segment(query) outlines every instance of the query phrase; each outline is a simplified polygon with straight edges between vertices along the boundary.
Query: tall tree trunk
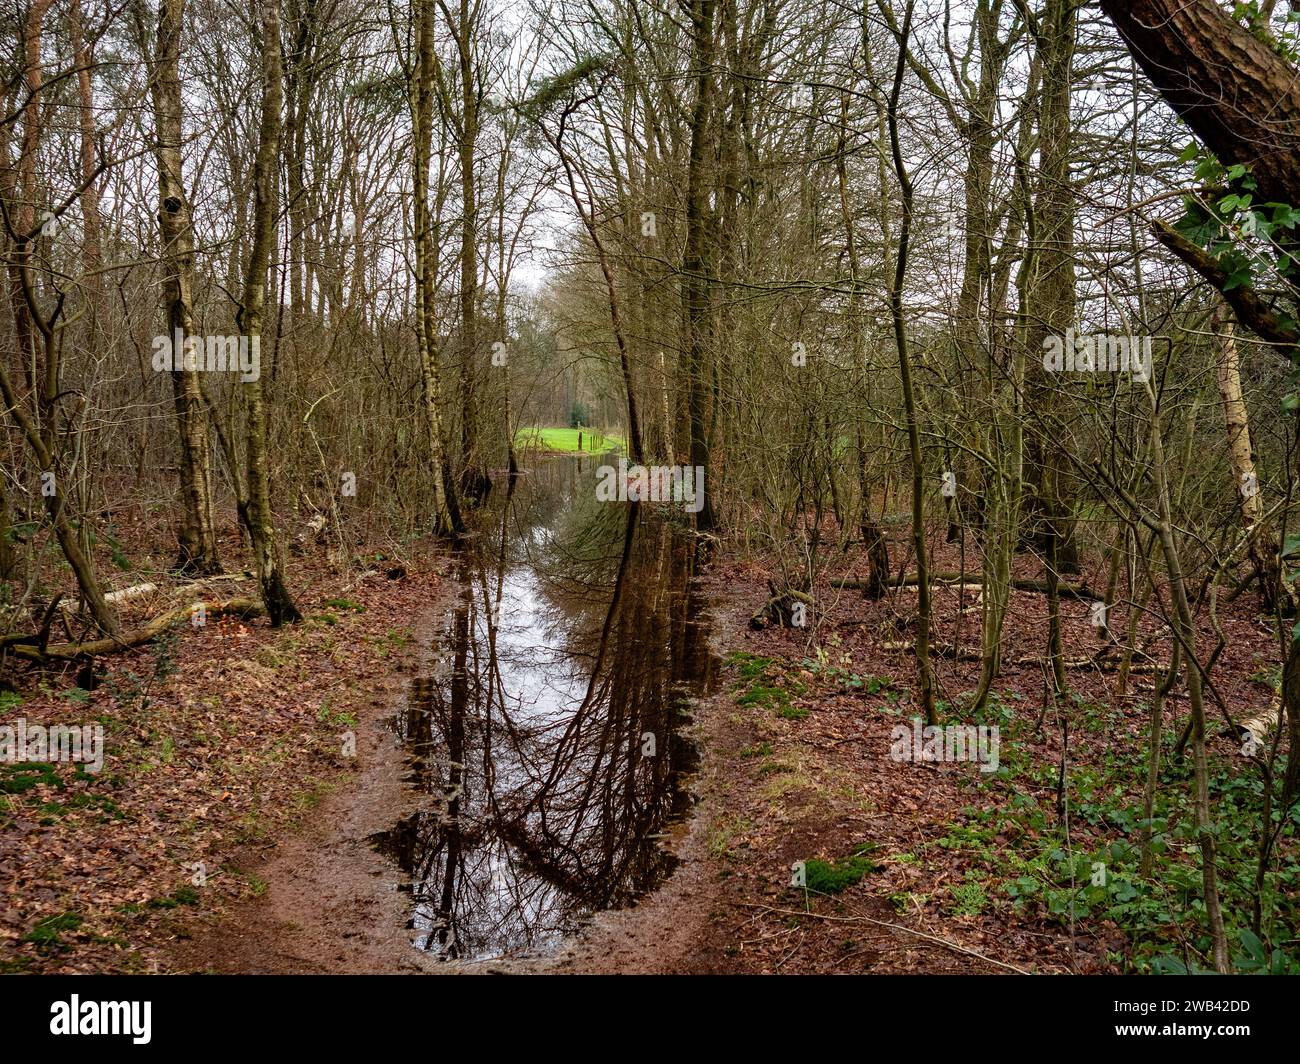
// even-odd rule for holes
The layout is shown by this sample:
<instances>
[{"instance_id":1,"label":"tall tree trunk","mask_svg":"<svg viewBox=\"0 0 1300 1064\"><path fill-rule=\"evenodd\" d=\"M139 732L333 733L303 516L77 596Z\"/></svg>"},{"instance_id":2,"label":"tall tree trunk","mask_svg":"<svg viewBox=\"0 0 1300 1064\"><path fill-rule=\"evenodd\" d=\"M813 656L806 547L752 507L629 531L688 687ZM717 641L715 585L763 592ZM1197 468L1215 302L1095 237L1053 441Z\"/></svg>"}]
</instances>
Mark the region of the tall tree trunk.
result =
<instances>
[{"instance_id":1,"label":"tall tree trunk","mask_svg":"<svg viewBox=\"0 0 1300 1064\"><path fill-rule=\"evenodd\" d=\"M1202 863L1203 898L1211 937L1215 969L1223 974L1231 970L1217 881L1217 849L1215 829L1210 807L1205 739L1205 713L1203 683L1196 651L1195 623L1187 595L1173 523L1166 461L1153 383L1149 380L1143 383L1148 396L1151 422L1151 459L1158 516L1153 528L1160 542L1166 565L1170 593L1175 609L1173 624L1186 661L1185 679L1190 703L1194 762L1194 803Z\"/></svg>"},{"instance_id":2,"label":"tall tree trunk","mask_svg":"<svg viewBox=\"0 0 1300 1064\"><path fill-rule=\"evenodd\" d=\"M865 409L869 410L865 345L861 264L855 230L849 204L849 185L847 169L846 134L848 126L848 96L841 94L841 120L838 126L836 164L840 210L845 229L846 248L851 274L851 290L849 316L853 347L852 362L861 384ZM869 474L863 417L854 420L857 455L856 467L860 498L859 528L868 569L863 589L864 598L877 601L885 596L889 575L888 543L879 523L873 515L874 485Z\"/></svg>"},{"instance_id":3,"label":"tall tree trunk","mask_svg":"<svg viewBox=\"0 0 1300 1064\"><path fill-rule=\"evenodd\" d=\"M307 157L307 126L316 73L313 66L318 0L291 0L288 10L289 47L286 51L286 126L283 132L283 148L289 234L289 334L296 338L297 331L311 311L313 304L306 246L309 210L306 175Z\"/></svg>"},{"instance_id":4,"label":"tall tree trunk","mask_svg":"<svg viewBox=\"0 0 1300 1064\"><path fill-rule=\"evenodd\" d=\"M1242 394L1238 354L1230 312L1225 304L1220 303L1213 312L1211 321L1217 342L1217 383L1224 411L1228 460L1238 498L1241 526L1248 536L1247 550L1258 575L1263 608L1271 613L1276 609L1283 594L1278 546L1272 530L1264 521L1263 497L1258 485L1251 443L1248 412Z\"/></svg>"},{"instance_id":5,"label":"tall tree trunk","mask_svg":"<svg viewBox=\"0 0 1300 1064\"><path fill-rule=\"evenodd\" d=\"M66 502L69 493L59 466L56 398L59 393L60 355L63 343L59 321L64 305L61 297L48 318L40 310L30 269L32 242L37 238L36 213L36 160L42 137L42 38L51 0L34 0L27 12L22 43L26 99L19 112L22 124L20 155L16 169L7 167L3 193L10 227L19 237L5 257L20 365L28 375L28 392L34 400L34 417L15 388L5 365L0 361L0 394L7 414L21 430L41 475L41 494L46 513L64 555L76 579L85 606L102 632L110 637L119 633L119 623L100 586L92 557L83 543L84 529L75 524Z\"/></svg>"},{"instance_id":6,"label":"tall tree trunk","mask_svg":"<svg viewBox=\"0 0 1300 1064\"><path fill-rule=\"evenodd\" d=\"M710 224L705 159L712 154L708 138L716 73L713 69L715 0L694 0L690 8L693 33L693 59L696 96L691 118L686 200L686 233L683 260L682 302L682 377L687 393L688 448L691 464L704 472L701 506L695 518L698 531L711 531L716 524L708 475L709 447L705 424L706 389L708 377L707 346L710 339L711 295L706 273L709 269L705 243Z\"/></svg>"},{"instance_id":7,"label":"tall tree trunk","mask_svg":"<svg viewBox=\"0 0 1300 1064\"><path fill-rule=\"evenodd\" d=\"M461 487L466 499L480 501L489 491L491 482L483 467L477 443L477 371L478 341L477 318L478 274L477 248L478 230L477 194L474 169L479 122L479 104L475 76L472 32L474 17L469 0L460 0L458 16L453 24L458 57L461 95L461 122L458 140L462 209L460 259L461 359L459 385L461 409Z\"/></svg>"},{"instance_id":8,"label":"tall tree trunk","mask_svg":"<svg viewBox=\"0 0 1300 1064\"><path fill-rule=\"evenodd\" d=\"M193 229L190 203L184 186L182 152L182 90L178 66L186 0L161 0L150 72L155 128L155 157L157 165L159 198L158 218L161 238L168 342L191 336L194 330L193 299ZM211 457L207 415L198 373L185 368L170 372L178 431L181 506L177 524L178 553L175 565L179 572L203 574L221 571L213 514ZM142 50L148 51L142 38Z\"/></svg>"},{"instance_id":9,"label":"tall tree trunk","mask_svg":"<svg viewBox=\"0 0 1300 1064\"><path fill-rule=\"evenodd\" d=\"M895 173L901 190L902 210L894 273L889 292L889 304L896 345L907 427L912 477L912 535L917 567L918 611L915 646L918 674L919 706L928 725L937 724L933 668L930 656L932 609L924 507L925 485L923 458L907 330L903 309L903 292L906 275L913 215L913 186L902 155L899 132L898 107L907 60L914 0L908 0L898 41L899 54L887 112L890 144Z\"/></svg>"},{"instance_id":10,"label":"tall tree trunk","mask_svg":"<svg viewBox=\"0 0 1300 1064\"><path fill-rule=\"evenodd\" d=\"M283 99L280 29L280 0L261 0L261 59L262 107L254 174L254 207L252 248L244 281L241 334L260 344L268 269L277 231L278 169ZM284 582L271 500L270 476L267 452L264 372L258 372L257 379L243 383L247 415L247 466L248 496L244 510L264 605L273 627L302 618Z\"/></svg>"},{"instance_id":11,"label":"tall tree trunk","mask_svg":"<svg viewBox=\"0 0 1300 1064\"><path fill-rule=\"evenodd\" d=\"M413 132L413 234L415 269L416 342L423 388L425 418L433 476L434 534L440 537L457 537L463 532L442 429L441 398L436 322L435 279L436 262L428 197L428 179L432 150L434 68L437 61L434 38L434 0L418 0L415 10L416 38L410 101Z\"/></svg>"},{"instance_id":12,"label":"tall tree trunk","mask_svg":"<svg viewBox=\"0 0 1300 1064\"><path fill-rule=\"evenodd\" d=\"M1070 173L1073 140L1070 110L1079 0L1048 0L1037 31L1036 49L1040 60L1041 82L1038 147L1039 171L1035 197L1030 298L1032 314L1026 338L1027 358L1041 353L1046 338L1064 336L1073 324L1076 307L1073 234L1075 213ZM1044 554L1048 593L1049 632L1048 643L1056 689L1063 692L1067 681L1062 659L1062 635L1057 587L1061 571L1078 572L1079 564L1073 536L1073 519L1062 481L1068 472L1061 448L1041 432L1035 434L1027 455L1035 490L1027 510L1031 520L1030 541ZM1041 369L1034 376L1029 396L1038 408L1050 417L1053 389Z\"/></svg>"},{"instance_id":13,"label":"tall tree trunk","mask_svg":"<svg viewBox=\"0 0 1300 1064\"><path fill-rule=\"evenodd\" d=\"M83 220L83 254L87 271L92 273L87 282L97 296L101 287L100 278L92 272L102 266L101 229L98 183L95 179L96 163L94 101L91 73L93 60L91 52L84 39L84 22L80 0L72 0L69 11L69 33L77 69L80 143L79 148L80 176L83 187L80 203Z\"/></svg>"}]
</instances>

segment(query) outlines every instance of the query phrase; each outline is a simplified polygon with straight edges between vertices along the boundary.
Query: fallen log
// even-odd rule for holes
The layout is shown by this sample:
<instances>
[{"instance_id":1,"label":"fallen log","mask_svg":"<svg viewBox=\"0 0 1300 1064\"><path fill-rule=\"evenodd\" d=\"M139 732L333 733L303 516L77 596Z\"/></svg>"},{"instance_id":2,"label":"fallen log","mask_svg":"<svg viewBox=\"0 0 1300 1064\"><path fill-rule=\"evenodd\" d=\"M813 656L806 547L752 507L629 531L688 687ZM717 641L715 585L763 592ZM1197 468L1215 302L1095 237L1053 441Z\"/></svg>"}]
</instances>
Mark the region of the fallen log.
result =
<instances>
[{"instance_id":1,"label":"fallen log","mask_svg":"<svg viewBox=\"0 0 1300 1064\"><path fill-rule=\"evenodd\" d=\"M1234 739L1241 744L1241 757L1263 756L1271 734L1280 719L1281 697L1275 695L1268 710L1257 711L1240 721L1234 719L1222 703L1218 705L1227 725L1219 734ZM1194 721L1190 715L1173 750L1176 761L1183 758L1186 746L1191 738Z\"/></svg>"},{"instance_id":2,"label":"fallen log","mask_svg":"<svg viewBox=\"0 0 1300 1064\"><path fill-rule=\"evenodd\" d=\"M971 590L983 585L982 575L972 573L963 575L955 572L936 573L931 579L931 586L965 584ZM1059 597L1091 602L1104 600L1102 596L1094 592L1084 584L1058 582ZM1011 581L1011 586L1016 590L1041 593L1048 593L1047 581L1027 578L1016 578ZM834 578L829 582L833 588L860 590L865 589L867 583L863 580ZM919 581L914 573L889 581L889 586L894 588L915 587Z\"/></svg>"},{"instance_id":3,"label":"fallen log","mask_svg":"<svg viewBox=\"0 0 1300 1064\"><path fill-rule=\"evenodd\" d=\"M116 638L104 638L78 643L63 643L46 646L19 644L11 647L13 654L39 662L51 659L68 660L117 652L150 642L170 629L188 621L201 605L207 618L226 616L252 617L264 612L261 604L253 599L236 598L231 600L210 602L199 600L166 612L137 628L123 633Z\"/></svg>"},{"instance_id":4,"label":"fallen log","mask_svg":"<svg viewBox=\"0 0 1300 1064\"><path fill-rule=\"evenodd\" d=\"M1119 666L1119 660L1109 655L1116 653L1117 649L1114 644L1107 644L1096 654L1091 656L1065 659L1063 663L1066 669L1094 668L1104 672L1115 671ZM954 644L946 642L932 642L929 647L931 654L962 661L977 662L982 660L982 653L974 648L963 648L959 655ZM1051 665L1051 657L1027 656L1014 659L1002 659L1002 668ZM881 648L887 651L904 651L915 652L915 642L909 640L884 642ZM1130 664L1129 672L1135 674L1154 670L1154 662Z\"/></svg>"},{"instance_id":5,"label":"fallen log","mask_svg":"<svg viewBox=\"0 0 1300 1064\"><path fill-rule=\"evenodd\" d=\"M156 583L142 583L105 594L104 599L107 604L115 605L158 591ZM86 605L80 601L66 601L61 608L65 611L80 611Z\"/></svg>"},{"instance_id":6,"label":"fallen log","mask_svg":"<svg viewBox=\"0 0 1300 1064\"><path fill-rule=\"evenodd\" d=\"M1245 746L1248 742L1257 748L1264 748L1273 730L1277 725L1280 718L1280 698L1275 696L1268 709L1255 712L1244 719L1233 721L1238 740Z\"/></svg>"}]
</instances>

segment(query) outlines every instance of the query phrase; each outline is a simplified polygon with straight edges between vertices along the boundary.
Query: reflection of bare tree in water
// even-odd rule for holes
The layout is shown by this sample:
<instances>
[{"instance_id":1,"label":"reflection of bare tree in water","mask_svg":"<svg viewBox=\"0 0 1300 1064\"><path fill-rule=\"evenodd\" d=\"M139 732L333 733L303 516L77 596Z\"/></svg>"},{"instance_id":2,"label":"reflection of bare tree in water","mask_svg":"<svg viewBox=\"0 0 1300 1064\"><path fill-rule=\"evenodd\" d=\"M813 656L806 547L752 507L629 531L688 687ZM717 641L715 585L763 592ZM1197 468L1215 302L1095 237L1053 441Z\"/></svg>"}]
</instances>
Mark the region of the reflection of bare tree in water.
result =
<instances>
[{"instance_id":1,"label":"reflection of bare tree in water","mask_svg":"<svg viewBox=\"0 0 1300 1064\"><path fill-rule=\"evenodd\" d=\"M458 596L445 627L447 660L440 676L418 683L398 727L412 754L416 783L436 799L379 840L411 876L417 945L449 957L493 956L547 947L590 911L625 905L660 881L674 863L657 840L685 802L678 780L691 766L691 747L677 735L684 698L709 680L710 660L702 633L696 631L688 546L667 524L633 506L619 509L617 525L603 506L560 538L536 538L528 487L503 512L493 543L495 557L466 553L457 559ZM534 545L526 565L515 551L521 541ZM603 547L593 551L592 525L603 529ZM555 525L556 508L543 504L541 509Z\"/></svg>"}]
</instances>

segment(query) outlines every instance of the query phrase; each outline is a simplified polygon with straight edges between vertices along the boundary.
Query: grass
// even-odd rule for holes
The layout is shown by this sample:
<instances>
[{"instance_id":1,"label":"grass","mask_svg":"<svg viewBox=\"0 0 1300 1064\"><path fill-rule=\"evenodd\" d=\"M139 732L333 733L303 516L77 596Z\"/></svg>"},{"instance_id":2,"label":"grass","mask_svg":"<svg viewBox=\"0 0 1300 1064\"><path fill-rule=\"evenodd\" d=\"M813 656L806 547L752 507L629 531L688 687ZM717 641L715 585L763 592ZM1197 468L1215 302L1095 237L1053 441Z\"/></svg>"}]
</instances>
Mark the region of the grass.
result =
<instances>
[{"instance_id":1,"label":"grass","mask_svg":"<svg viewBox=\"0 0 1300 1064\"><path fill-rule=\"evenodd\" d=\"M769 666L776 663L776 658L759 656L737 651L727 658L725 664L735 665L742 680L750 681L761 678Z\"/></svg>"},{"instance_id":2,"label":"grass","mask_svg":"<svg viewBox=\"0 0 1300 1064\"><path fill-rule=\"evenodd\" d=\"M56 772L53 764L32 762L19 763L0 765L0 793L18 794L32 789L40 784L61 788L63 784Z\"/></svg>"},{"instance_id":3,"label":"grass","mask_svg":"<svg viewBox=\"0 0 1300 1064\"><path fill-rule=\"evenodd\" d=\"M738 694L736 701L737 706L774 710L777 716L791 720L802 720L810 713L806 708L792 704L792 697L802 695L805 690L803 684L788 677L776 677L769 674L774 671L775 659L741 653L737 653L728 658L726 663L736 667L741 678L736 690L749 685L748 690ZM777 679L782 680L786 686L775 686Z\"/></svg>"},{"instance_id":4,"label":"grass","mask_svg":"<svg viewBox=\"0 0 1300 1064\"><path fill-rule=\"evenodd\" d=\"M198 905L198 894L192 887L184 886L177 889L170 895L150 900L147 904L148 908L155 909L173 909L183 905Z\"/></svg>"},{"instance_id":5,"label":"grass","mask_svg":"<svg viewBox=\"0 0 1300 1064\"><path fill-rule=\"evenodd\" d=\"M60 940L60 934L77 930L83 922L83 918L70 912L42 919L23 939L42 949L53 949L60 948L64 945Z\"/></svg>"},{"instance_id":6,"label":"grass","mask_svg":"<svg viewBox=\"0 0 1300 1064\"><path fill-rule=\"evenodd\" d=\"M710 855L716 859L726 859L732 857L732 844L739 838L752 829L752 823L745 818L732 816L713 826L708 839L707 846Z\"/></svg>"},{"instance_id":7,"label":"grass","mask_svg":"<svg viewBox=\"0 0 1300 1064\"><path fill-rule=\"evenodd\" d=\"M599 453L625 450L625 442L621 437L604 435L599 429L582 429L543 427L528 427L519 429L516 434L516 445L520 450L535 449L548 452L569 453L579 453L578 438L582 435L582 451Z\"/></svg>"}]
</instances>

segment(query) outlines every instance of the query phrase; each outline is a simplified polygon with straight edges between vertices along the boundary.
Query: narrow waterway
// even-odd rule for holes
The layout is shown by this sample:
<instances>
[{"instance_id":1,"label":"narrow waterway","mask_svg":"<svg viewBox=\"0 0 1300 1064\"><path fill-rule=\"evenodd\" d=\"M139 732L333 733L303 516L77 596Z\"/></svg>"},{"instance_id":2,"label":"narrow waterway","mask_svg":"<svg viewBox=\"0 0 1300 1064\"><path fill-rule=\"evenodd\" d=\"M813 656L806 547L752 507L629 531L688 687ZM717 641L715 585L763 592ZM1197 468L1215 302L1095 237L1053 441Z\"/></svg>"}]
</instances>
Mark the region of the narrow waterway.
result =
<instances>
[{"instance_id":1,"label":"narrow waterway","mask_svg":"<svg viewBox=\"0 0 1300 1064\"><path fill-rule=\"evenodd\" d=\"M409 758L408 783L421 794L420 808L372 840L400 869L411 897L409 926L414 947L450 960L545 955L595 911L623 907L655 887L675 864L663 841L689 805L684 784L697 755L683 733L693 698L706 693L714 674L700 596L694 587L694 552L679 511L639 504L596 502L596 459L540 459L480 516L473 543L454 560L455 599L439 620L432 668L415 680L394 725Z\"/></svg>"}]
</instances>

